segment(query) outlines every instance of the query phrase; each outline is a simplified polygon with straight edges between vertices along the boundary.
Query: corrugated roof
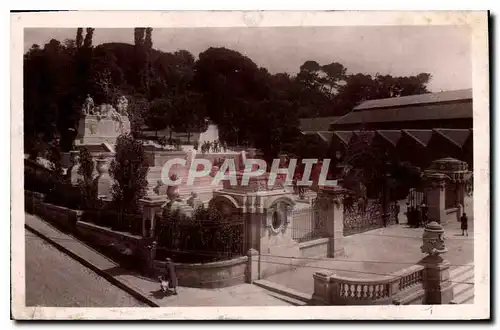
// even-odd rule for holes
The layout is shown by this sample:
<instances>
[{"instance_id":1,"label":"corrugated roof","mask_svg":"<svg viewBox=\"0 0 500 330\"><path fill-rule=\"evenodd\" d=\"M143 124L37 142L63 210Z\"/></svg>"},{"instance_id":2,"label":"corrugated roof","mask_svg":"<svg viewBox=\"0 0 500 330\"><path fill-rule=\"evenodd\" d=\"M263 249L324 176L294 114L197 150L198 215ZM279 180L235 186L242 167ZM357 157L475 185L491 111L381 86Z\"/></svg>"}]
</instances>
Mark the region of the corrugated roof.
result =
<instances>
[{"instance_id":1,"label":"corrugated roof","mask_svg":"<svg viewBox=\"0 0 500 330\"><path fill-rule=\"evenodd\" d=\"M403 143L403 135L408 137L412 141L423 147L427 147L433 137L450 142L461 149L473 135L473 129L403 129L405 130L396 129L394 130L378 130L374 131L370 130L364 131L336 131L310 132L308 133L318 136L325 141L329 143L334 139L339 142L346 146L350 144L353 137L366 137L369 143L377 136L385 140L395 147Z\"/></svg>"},{"instance_id":2,"label":"corrugated roof","mask_svg":"<svg viewBox=\"0 0 500 330\"><path fill-rule=\"evenodd\" d=\"M368 100L355 107L353 111L358 111L368 109L380 108L397 107L413 105L420 105L434 103L438 103L455 101L466 100L472 100L472 89L464 89L460 90L448 91L443 92L423 94L400 97L386 98L384 99Z\"/></svg>"},{"instance_id":3,"label":"corrugated roof","mask_svg":"<svg viewBox=\"0 0 500 330\"><path fill-rule=\"evenodd\" d=\"M427 146L431 138L432 138L433 132L432 130L418 130L411 129L407 130L403 130L408 136L412 138L420 144L425 147Z\"/></svg>"},{"instance_id":4,"label":"corrugated roof","mask_svg":"<svg viewBox=\"0 0 500 330\"><path fill-rule=\"evenodd\" d=\"M335 135L344 143L348 145L351 139L354 134L353 131L334 131Z\"/></svg>"},{"instance_id":5,"label":"corrugated roof","mask_svg":"<svg viewBox=\"0 0 500 330\"><path fill-rule=\"evenodd\" d=\"M329 131L324 131L320 132L317 132L317 135L324 141L328 143L330 143L332 139L333 135L333 132Z\"/></svg>"},{"instance_id":6,"label":"corrugated roof","mask_svg":"<svg viewBox=\"0 0 500 330\"><path fill-rule=\"evenodd\" d=\"M469 118L473 118L472 103L466 102L463 103L430 104L426 106L413 106L400 108L377 109L366 111L353 111L340 118L334 123L335 125L356 124L368 123L389 122L414 121L423 120L441 120L446 119Z\"/></svg>"},{"instance_id":7,"label":"corrugated roof","mask_svg":"<svg viewBox=\"0 0 500 330\"><path fill-rule=\"evenodd\" d=\"M402 135L402 131L400 130L377 130L376 132L387 141L393 145L394 147L397 146L398 143Z\"/></svg>"},{"instance_id":8,"label":"corrugated roof","mask_svg":"<svg viewBox=\"0 0 500 330\"><path fill-rule=\"evenodd\" d=\"M300 120L300 130L303 131L312 131L316 132L321 131L328 131L330 126L330 124L334 122L340 118L340 116L332 116L330 117L305 118L301 119Z\"/></svg>"},{"instance_id":9,"label":"corrugated roof","mask_svg":"<svg viewBox=\"0 0 500 330\"><path fill-rule=\"evenodd\" d=\"M454 144L459 147L462 148L471 134L471 131L468 129L435 129L435 131L439 134L440 134Z\"/></svg>"}]
</instances>

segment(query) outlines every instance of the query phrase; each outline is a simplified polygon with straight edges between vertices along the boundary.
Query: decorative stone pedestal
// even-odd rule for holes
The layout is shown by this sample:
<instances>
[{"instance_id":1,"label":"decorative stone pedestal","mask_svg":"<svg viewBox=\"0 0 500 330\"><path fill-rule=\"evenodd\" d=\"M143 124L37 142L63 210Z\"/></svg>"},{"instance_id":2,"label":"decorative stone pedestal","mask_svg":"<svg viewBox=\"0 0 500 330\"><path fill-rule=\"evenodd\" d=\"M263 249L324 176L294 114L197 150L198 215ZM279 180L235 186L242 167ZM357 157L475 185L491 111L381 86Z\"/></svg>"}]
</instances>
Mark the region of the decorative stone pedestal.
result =
<instances>
[{"instance_id":1,"label":"decorative stone pedestal","mask_svg":"<svg viewBox=\"0 0 500 330\"><path fill-rule=\"evenodd\" d=\"M103 143L108 143L113 146L116 144L116 140L119 135L123 133L130 133L130 122L127 116L120 116L120 121L107 117L102 118L96 115L87 115L82 117L81 117L75 142L75 146L95 145L99 145Z\"/></svg>"},{"instance_id":2,"label":"decorative stone pedestal","mask_svg":"<svg viewBox=\"0 0 500 330\"><path fill-rule=\"evenodd\" d=\"M438 223L434 221L427 224L422 237L423 243L420 250L428 255L419 262L420 266L424 266L423 281L425 293L424 303L428 304L449 304L453 299L453 290L451 286L449 270L451 264L440 256L448 251L445 245L444 228Z\"/></svg>"}]
</instances>

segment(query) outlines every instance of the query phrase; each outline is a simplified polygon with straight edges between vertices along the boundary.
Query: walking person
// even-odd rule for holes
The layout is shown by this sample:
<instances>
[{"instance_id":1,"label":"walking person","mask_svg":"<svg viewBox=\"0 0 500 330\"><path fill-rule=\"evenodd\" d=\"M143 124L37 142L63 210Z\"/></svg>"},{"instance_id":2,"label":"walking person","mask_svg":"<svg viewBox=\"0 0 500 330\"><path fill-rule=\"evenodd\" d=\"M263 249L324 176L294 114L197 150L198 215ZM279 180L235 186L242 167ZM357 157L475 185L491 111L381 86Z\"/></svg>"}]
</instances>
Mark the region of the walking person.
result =
<instances>
[{"instance_id":1,"label":"walking person","mask_svg":"<svg viewBox=\"0 0 500 330\"><path fill-rule=\"evenodd\" d=\"M177 292L176 288L178 283L177 284L177 279L175 269L175 267L170 258L166 258L166 270L165 268L166 274L166 278L168 282L168 285L169 289L173 289L173 294L177 296Z\"/></svg>"},{"instance_id":2,"label":"walking person","mask_svg":"<svg viewBox=\"0 0 500 330\"><path fill-rule=\"evenodd\" d=\"M467 237L468 235L468 219L465 212L464 212L460 220L461 224L462 236L464 236L464 233Z\"/></svg>"}]
</instances>

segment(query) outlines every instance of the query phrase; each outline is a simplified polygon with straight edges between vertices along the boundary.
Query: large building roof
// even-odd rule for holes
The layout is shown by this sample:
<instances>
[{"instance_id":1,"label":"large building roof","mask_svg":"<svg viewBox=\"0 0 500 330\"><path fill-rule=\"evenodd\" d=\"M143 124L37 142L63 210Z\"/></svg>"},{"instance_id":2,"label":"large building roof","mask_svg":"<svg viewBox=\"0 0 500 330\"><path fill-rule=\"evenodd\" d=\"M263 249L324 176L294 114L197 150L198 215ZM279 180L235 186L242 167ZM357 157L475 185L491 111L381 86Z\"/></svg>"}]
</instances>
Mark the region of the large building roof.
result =
<instances>
[{"instance_id":1,"label":"large building roof","mask_svg":"<svg viewBox=\"0 0 500 330\"><path fill-rule=\"evenodd\" d=\"M386 98L384 99L368 100L355 107L353 111L358 111L370 109L385 108L422 105L426 105L438 103L446 103L450 102L472 100L472 89L464 89L460 90L456 90L434 93L423 94L400 97Z\"/></svg>"},{"instance_id":2,"label":"large building roof","mask_svg":"<svg viewBox=\"0 0 500 330\"><path fill-rule=\"evenodd\" d=\"M333 125L342 125L353 124L372 123L395 122L400 122L426 120L436 120L457 119L461 118L468 119L472 119L473 115L471 103L458 102L454 103L431 104L424 106L417 104L411 106L384 108L374 108L364 111L352 111L334 122Z\"/></svg>"}]
</instances>

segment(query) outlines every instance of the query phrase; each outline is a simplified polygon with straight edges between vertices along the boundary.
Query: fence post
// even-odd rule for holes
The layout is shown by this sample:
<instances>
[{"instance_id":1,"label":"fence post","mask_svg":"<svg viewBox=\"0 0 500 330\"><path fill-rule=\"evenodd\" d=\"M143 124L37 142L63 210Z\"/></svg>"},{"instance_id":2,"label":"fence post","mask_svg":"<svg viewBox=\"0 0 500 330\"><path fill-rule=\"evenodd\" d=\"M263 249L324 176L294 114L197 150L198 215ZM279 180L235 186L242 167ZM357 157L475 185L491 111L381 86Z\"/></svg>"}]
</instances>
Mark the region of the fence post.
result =
<instances>
[{"instance_id":1,"label":"fence post","mask_svg":"<svg viewBox=\"0 0 500 330\"><path fill-rule=\"evenodd\" d=\"M248 261L246 271L246 282L249 283L253 283L254 281L259 279L259 256L258 251L252 248L247 251Z\"/></svg>"},{"instance_id":2,"label":"fence post","mask_svg":"<svg viewBox=\"0 0 500 330\"><path fill-rule=\"evenodd\" d=\"M145 275L153 276L155 271L154 267L154 263L156 256L157 241L152 241L148 239L144 239L142 244L141 249L140 257L142 261L142 270Z\"/></svg>"},{"instance_id":3,"label":"fence post","mask_svg":"<svg viewBox=\"0 0 500 330\"><path fill-rule=\"evenodd\" d=\"M331 258L341 256L344 254L344 246L343 242L344 236L344 207L343 203L344 189L339 187L335 187L331 188L321 188L318 194L318 200L317 207L322 208L322 212L318 212L318 215L324 217L325 233L329 238L328 250L327 257Z\"/></svg>"}]
</instances>

